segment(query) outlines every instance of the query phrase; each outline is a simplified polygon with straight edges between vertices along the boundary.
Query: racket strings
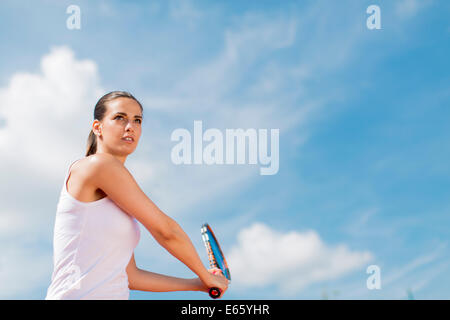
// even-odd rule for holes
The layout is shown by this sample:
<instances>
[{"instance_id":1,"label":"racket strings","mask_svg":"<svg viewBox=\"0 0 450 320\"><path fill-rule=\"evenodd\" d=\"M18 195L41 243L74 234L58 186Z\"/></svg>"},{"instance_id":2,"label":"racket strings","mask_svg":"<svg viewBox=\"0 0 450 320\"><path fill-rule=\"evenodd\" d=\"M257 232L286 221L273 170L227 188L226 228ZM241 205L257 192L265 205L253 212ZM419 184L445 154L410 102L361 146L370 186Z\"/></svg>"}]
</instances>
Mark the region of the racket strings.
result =
<instances>
[{"instance_id":1,"label":"racket strings","mask_svg":"<svg viewBox=\"0 0 450 320\"><path fill-rule=\"evenodd\" d=\"M208 258L210 265L211 268L219 268L219 266L216 259L212 249L211 245L209 241L208 240L205 244L207 250Z\"/></svg>"}]
</instances>

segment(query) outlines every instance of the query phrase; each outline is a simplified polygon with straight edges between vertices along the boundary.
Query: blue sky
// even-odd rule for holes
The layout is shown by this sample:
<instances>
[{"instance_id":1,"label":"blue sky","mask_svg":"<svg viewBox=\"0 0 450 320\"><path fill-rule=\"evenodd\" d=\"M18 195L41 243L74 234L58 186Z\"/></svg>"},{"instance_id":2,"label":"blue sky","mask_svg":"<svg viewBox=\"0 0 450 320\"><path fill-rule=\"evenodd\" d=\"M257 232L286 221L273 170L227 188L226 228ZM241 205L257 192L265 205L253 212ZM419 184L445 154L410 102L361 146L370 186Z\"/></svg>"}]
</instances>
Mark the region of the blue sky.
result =
<instances>
[{"instance_id":1,"label":"blue sky","mask_svg":"<svg viewBox=\"0 0 450 320\"><path fill-rule=\"evenodd\" d=\"M130 90L144 105L144 131L138 149L126 162L142 189L161 209L176 220L189 235L206 265L207 259L199 233L200 225L207 220L215 229L229 262L233 281L224 299L406 299L409 288L417 299L449 299L450 170L449 89L449 3L443 0L349 1L188 1L95 1L2 1L0 5L0 144L1 148L0 231L0 299L44 299L52 271L52 234L56 204L68 164L82 156L95 102L102 94L114 90ZM259 165L175 165L170 161L171 133L179 127L193 131L193 120L202 120L204 128L280 129L279 172L273 176L259 176ZM142 269L182 277L195 277L190 270L160 247L142 226L140 243L136 250L136 261ZM191 292L161 293L132 292L130 299L208 299L207 294ZM66 8L73 3L81 8L81 30L66 29ZM368 30L366 7L376 3L381 9L381 30ZM381 270L381 290L368 290L366 268L376 264Z\"/></svg>"}]
</instances>

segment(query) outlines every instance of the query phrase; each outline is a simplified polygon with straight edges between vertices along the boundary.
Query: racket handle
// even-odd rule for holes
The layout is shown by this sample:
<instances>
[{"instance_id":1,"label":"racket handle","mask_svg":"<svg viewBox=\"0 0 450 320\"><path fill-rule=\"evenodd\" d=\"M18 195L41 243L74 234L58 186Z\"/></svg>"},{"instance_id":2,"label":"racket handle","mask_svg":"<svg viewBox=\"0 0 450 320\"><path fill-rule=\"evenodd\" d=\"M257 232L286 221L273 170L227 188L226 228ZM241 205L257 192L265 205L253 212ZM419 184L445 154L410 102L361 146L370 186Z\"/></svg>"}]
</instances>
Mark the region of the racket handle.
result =
<instances>
[{"instance_id":1,"label":"racket handle","mask_svg":"<svg viewBox=\"0 0 450 320\"><path fill-rule=\"evenodd\" d=\"M217 287L213 287L209 289L209 296L214 299L216 299L220 297L221 295L221 293L220 289L216 288Z\"/></svg>"}]
</instances>

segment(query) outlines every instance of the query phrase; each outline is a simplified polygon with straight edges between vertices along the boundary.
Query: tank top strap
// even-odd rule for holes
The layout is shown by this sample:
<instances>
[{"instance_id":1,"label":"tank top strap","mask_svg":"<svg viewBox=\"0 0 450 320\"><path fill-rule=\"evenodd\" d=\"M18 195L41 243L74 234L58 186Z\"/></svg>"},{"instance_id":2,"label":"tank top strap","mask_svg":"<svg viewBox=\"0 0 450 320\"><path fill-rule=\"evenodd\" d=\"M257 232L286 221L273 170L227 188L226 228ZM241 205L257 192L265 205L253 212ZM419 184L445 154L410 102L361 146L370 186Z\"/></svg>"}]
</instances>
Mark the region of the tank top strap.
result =
<instances>
[{"instance_id":1,"label":"tank top strap","mask_svg":"<svg viewBox=\"0 0 450 320\"><path fill-rule=\"evenodd\" d=\"M81 160L82 159L78 159L74 161L70 164L70 165L67 172L67 174L68 176L73 165L77 162Z\"/></svg>"},{"instance_id":2,"label":"tank top strap","mask_svg":"<svg viewBox=\"0 0 450 320\"><path fill-rule=\"evenodd\" d=\"M67 182L70 175L72 166L81 159L80 159L73 161L70 165L67 171L65 176L63 188L64 192L67 192L66 185L67 187Z\"/></svg>"}]
</instances>

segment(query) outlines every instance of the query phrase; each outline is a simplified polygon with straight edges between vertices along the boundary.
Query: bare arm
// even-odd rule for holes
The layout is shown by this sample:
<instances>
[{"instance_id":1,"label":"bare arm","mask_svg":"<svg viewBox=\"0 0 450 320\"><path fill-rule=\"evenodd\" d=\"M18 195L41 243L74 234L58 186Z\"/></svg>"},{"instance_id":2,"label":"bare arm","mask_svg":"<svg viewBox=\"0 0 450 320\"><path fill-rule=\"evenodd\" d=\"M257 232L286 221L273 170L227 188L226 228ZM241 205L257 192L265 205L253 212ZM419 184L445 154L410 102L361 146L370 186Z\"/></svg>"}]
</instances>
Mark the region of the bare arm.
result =
<instances>
[{"instance_id":1,"label":"bare arm","mask_svg":"<svg viewBox=\"0 0 450 320\"><path fill-rule=\"evenodd\" d=\"M127 272L129 284L129 288L132 290L148 291L155 292L184 291L207 291L207 288L203 284L199 278L187 279L173 277L147 271L140 269L136 266L135 260L133 255L127 267Z\"/></svg>"},{"instance_id":2,"label":"bare arm","mask_svg":"<svg viewBox=\"0 0 450 320\"><path fill-rule=\"evenodd\" d=\"M141 222L157 241L162 246L175 257L182 262L197 275L207 287L218 287L225 292L229 283L225 277L212 275L204 266L195 248L187 235L175 221L160 210L145 194L140 188L130 173L123 164L111 155L103 154L99 154L90 157L91 163L89 167L91 184L100 189L123 210ZM151 276L155 279L161 279L157 276Z\"/></svg>"}]
</instances>

